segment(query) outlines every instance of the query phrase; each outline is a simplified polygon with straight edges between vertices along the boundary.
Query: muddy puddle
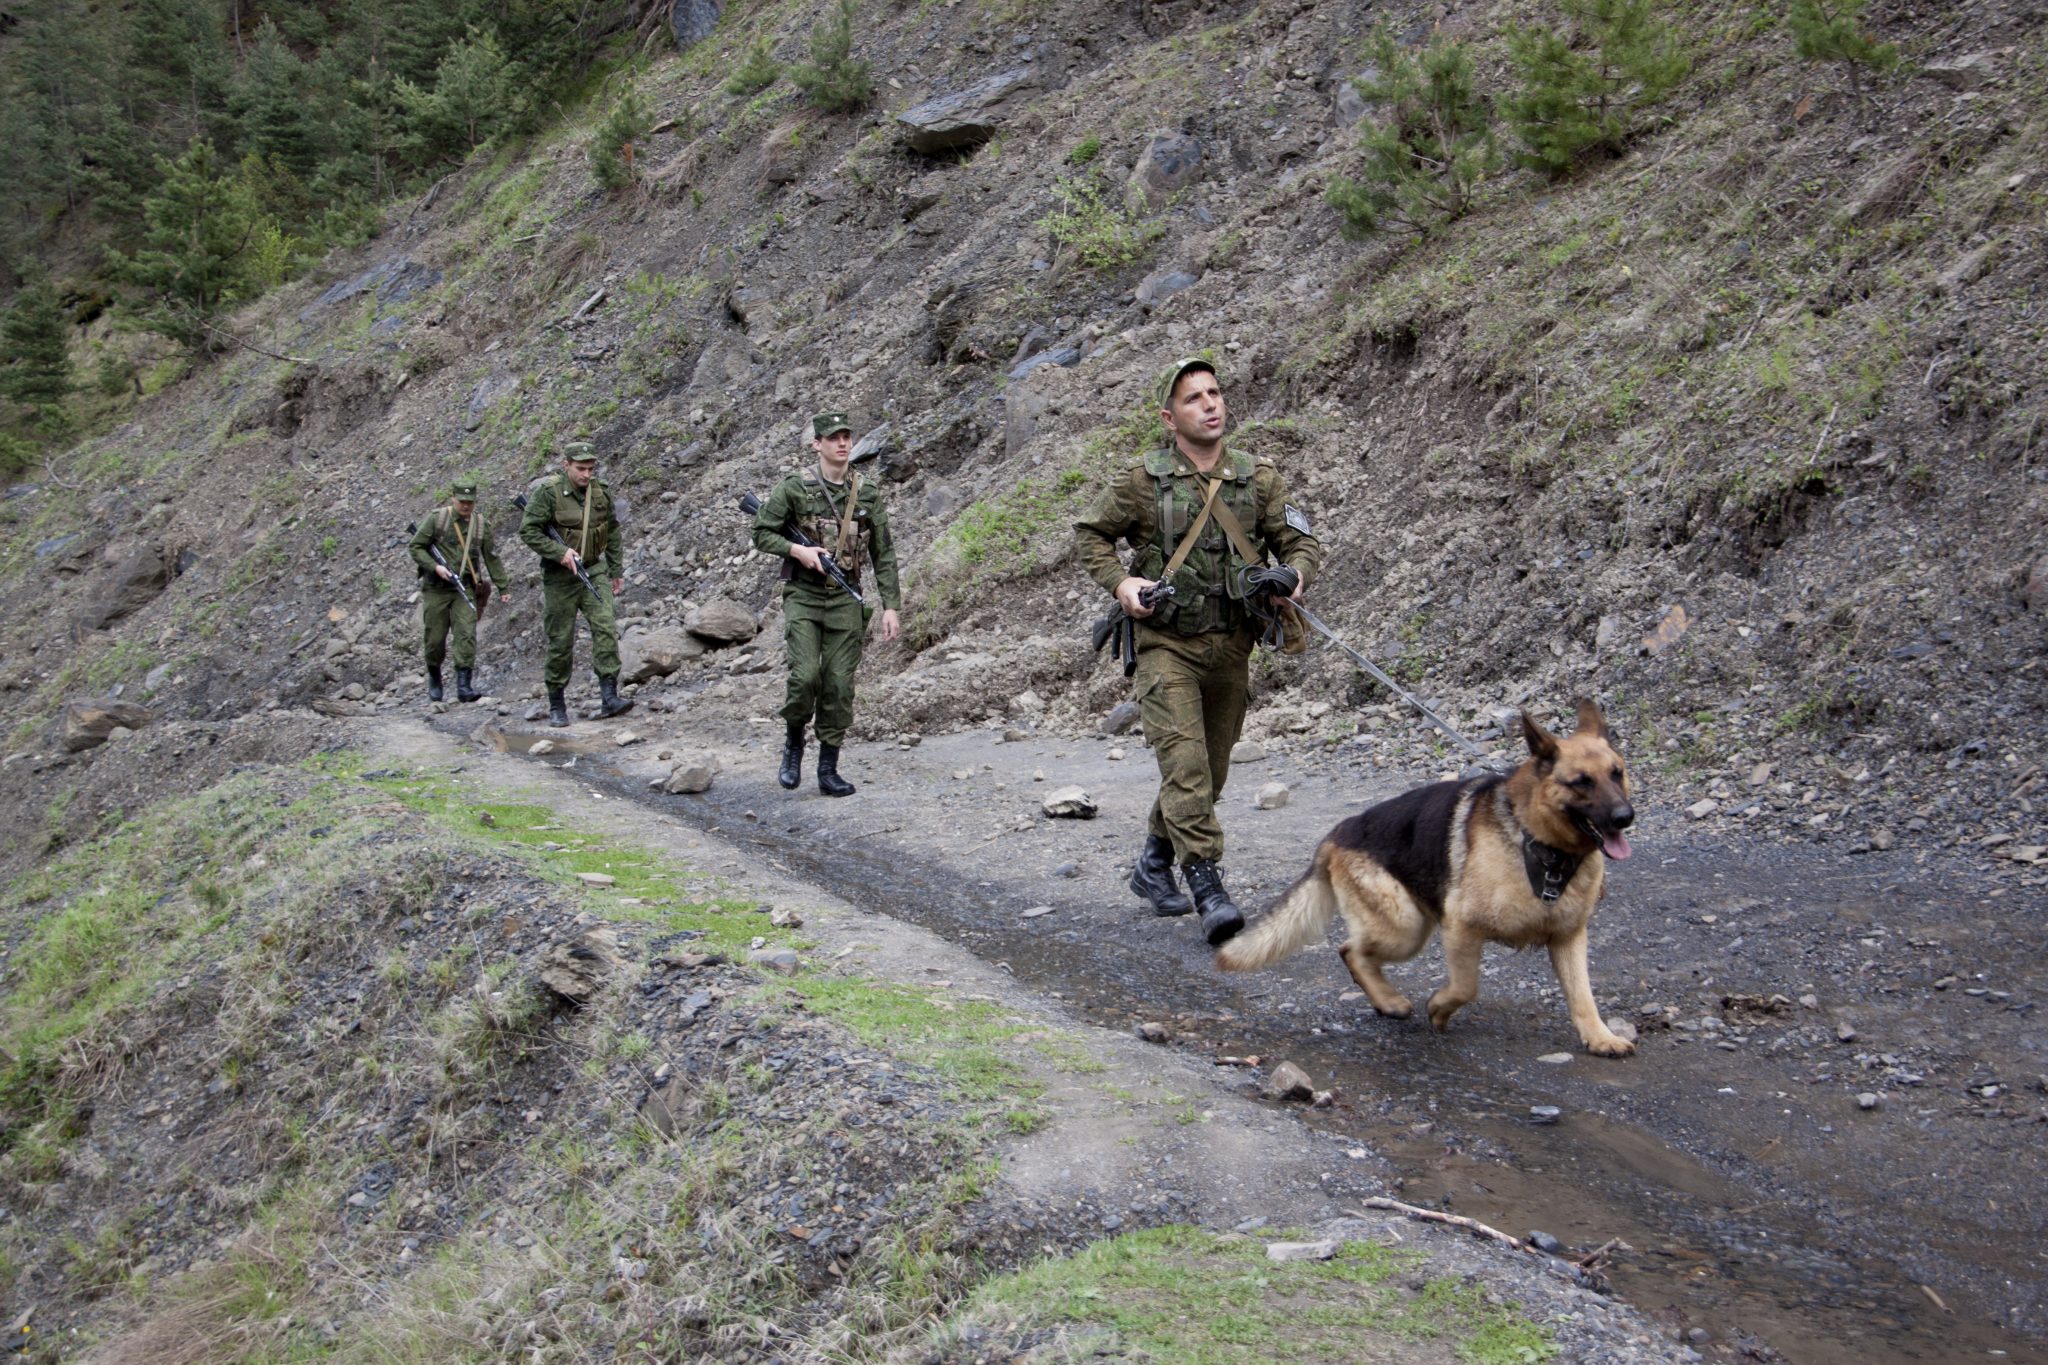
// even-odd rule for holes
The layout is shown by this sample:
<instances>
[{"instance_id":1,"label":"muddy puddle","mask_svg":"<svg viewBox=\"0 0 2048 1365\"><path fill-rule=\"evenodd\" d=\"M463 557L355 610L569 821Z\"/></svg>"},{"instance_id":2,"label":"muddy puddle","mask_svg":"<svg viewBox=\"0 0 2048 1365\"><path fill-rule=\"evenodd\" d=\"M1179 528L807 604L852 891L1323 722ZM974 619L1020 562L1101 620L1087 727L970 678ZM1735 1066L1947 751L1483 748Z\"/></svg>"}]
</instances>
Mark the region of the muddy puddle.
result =
<instances>
[{"instance_id":1,"label":"muddy puddle","mask_svg":"<svg viewBox=\"0 0 2048 1365\"><path fill-rule=\"evenodd\" d=\"M1065 1000L1090 1021L1123 1030L1147 1010L1213 1022L1200 1036L1219 1053L1284 1053L1358 1103L1303 1114L1307 1122L1359 1141L1395 1164L1405 1201L1462 1214L1520 1236L1540 1228L1578 1254L1619 1238L1606 1272L1616 1292L1708 1354L1709 1359L1779 1359L1821 1365L1874 1361L2048 1360L2048 1346L2000 1328L1962 1284L1924 1284L1884 1255L1846 1249L1840 1220L1828 1227L1796 1201L1724 1177L1639 1125L1610 1119L1585 1102L1572 1107L1513 1067L1488 1065L1485 1044L1457 1052L1419 1033L1413 1046L1388 1047L1368 1013L1353 1025L1319 1023L1264 1009L1238 983L1207 970L1206 958L1161 952L1138 936L1074 917L1063 929L1017 919L1018 888L998 865L968 876L959 865L862 826L863 839L831 837L834 819L856 825L873 811L814 806L802 815L756 819L747 807L775 797L736 783L695 799L655 795L614 776L606 784L823 886L850 902L939 932ZM1619 1067L1596 1075L1595 1086L1624 1090L1642 1073ZM601 756L578 765L584 781L606 780L607 765ZM1546 1104L1563 1110L1553 1122L1531 1115ZM1977 1273L1998 1254L1974 1248ZM2024 1284L2025 1258L2016 1252L2011 1273ZM1874 1212L1861 1225L1886 1226Z\"/></svg>"}]
</instances>

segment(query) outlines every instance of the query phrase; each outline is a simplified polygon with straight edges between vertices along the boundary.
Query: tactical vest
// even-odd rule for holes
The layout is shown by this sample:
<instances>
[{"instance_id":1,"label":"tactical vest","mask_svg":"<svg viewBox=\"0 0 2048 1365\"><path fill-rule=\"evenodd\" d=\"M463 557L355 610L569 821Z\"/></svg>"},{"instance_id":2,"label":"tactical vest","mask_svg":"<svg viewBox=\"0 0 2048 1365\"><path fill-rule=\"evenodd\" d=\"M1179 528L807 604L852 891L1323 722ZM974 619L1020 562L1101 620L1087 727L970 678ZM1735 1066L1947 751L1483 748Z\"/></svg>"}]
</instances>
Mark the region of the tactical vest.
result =
<instances>
[{"instance_id":1,"label":"tactical vest","mask_svg":"<svg viewBox=\"0 0 2048 1365\"><path fill-rule=\"evenodd\" d=\"M454 533L454 510L445 504L433 514L433 543L440 548L450 570L472 581L481 579L484 529L479 518L471 517L462 529L468 546L466 563L462 547Z\"/></svg>"},{"instance_id":2,"label":"tactical vest","mask_svg":"<svg viewBox=\"0 0 2048 1365\"><path fill-rule=\"evenodd\" d=\"M566 476L557 475L553 507L553 524L567 547L577 550L584 563L595 563L602 559L606 550L612 503L608 491L593 478L589 490L590 527L587 548L584 543L584 490L577 489Z\"/></svg>"},{"instance_id":3,"label":"tactical vest","mask_svg":"<svg viewBox=\"0 0 2048 1365\"><path fill-rule=\"evenodd\" d=\"M1247 617L1241 601L1243 560L1237 555L1213 512L1172 581L1176 596L1155 609L1154 625L1187 636L1234 629L1243 625ZM1140 577L1157 578L1200 512L1208 477L1174 472L1181 463L1171 449L1161 448L1146 456L1145 468L1155 481L1155 528L1152 543L1143 548L1132 571ZM1254 456L1243 450L1226 450L1225 460L1212 473L1225 479L1216 501L1229 507L1248 536L1257 536L1258 513Z\"/></svg>"},{"instance_id":4,"label":"tactical vest","mask_svg":"<svg viewBox=\"0 0 2048 1365\"><path fill-rule=\"evenodd\" d=\"M844 495L833 495L817 470L808 470L799 476L803 503L795 521L796 526L816 544L826 549L850 582L859 585L863 571L870 557L873 528L868 507L861 505L858 494L853 493L853 475L850 471ZM856 496L853 531L843 549L839 543L841 518L845 505L845 495ZM830 584L823 575L797 570L803 581ZM861 480L861 491L866 492L866 480Z\"/></svg>"}]
</instances>

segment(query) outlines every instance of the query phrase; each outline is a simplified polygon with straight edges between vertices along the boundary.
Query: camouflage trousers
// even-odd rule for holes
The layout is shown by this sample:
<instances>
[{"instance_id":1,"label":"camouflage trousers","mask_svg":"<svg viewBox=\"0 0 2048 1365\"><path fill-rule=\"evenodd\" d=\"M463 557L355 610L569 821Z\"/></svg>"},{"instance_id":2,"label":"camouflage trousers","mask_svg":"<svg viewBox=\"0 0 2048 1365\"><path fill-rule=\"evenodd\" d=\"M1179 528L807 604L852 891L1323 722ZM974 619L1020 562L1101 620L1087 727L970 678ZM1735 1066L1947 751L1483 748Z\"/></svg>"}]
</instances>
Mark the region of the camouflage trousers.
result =
<instances>
[{"instance_id":1,"label":"camouflage trousers","mask_svg":"<svg viewBox=\"0 0 2048 1365\"><path fill-rule=\"evenodd\" d=\"M860 604L845 596L828 606L804 602L792 594L783 599L788 676L785 702L779 714L791 726L815 722L815 735L821 744L840 746L852 721L856 671L863 652L866 621Z\"/></svg>"},{"instance_id":2,"label":"camouflage trousers","mask_svg":"<svg viewBox=\"0 0 2048 1365\"><path fill-rule=\"evenodd\" d=\"M1251 634L1241 629L1185 637L1139 625L1134 695L1160 770L1160 790L1149 816L1148 831L1171 841L1179 861L1221 860L1225 840L1215 809L1228 776L1232 748L1239 738L1248 701Z\"/></svg>"},{"instance_id":3,"label":"camouflage trousers","mask_svg":"<svg viewBox=\"0 0 2048 1365\"><path fill-rule=\"evenodd\" d=\"M477 616L457 591L436 579L422 585L423 660L429 668L438 668L450 652L449 646L452 638L452 662L457 669L472 669L475 660Z\"/></svg>"},{"instance_id":4,"label":"camouflage trousers","mask_svg":"<svg viewBox=\"0 0 2048 1365\"><path fill-rule=\"evenodd\" d=\"M621 668L614 604L608 581L593 574L594 589L586 588L572 572L550 564L544 569L542 618L547 650L543 681L550 691L567 687L573 668L576 617L580 612L588 623L592 638L592 663L599 677L616 677Z\"/></svg>"}]
</instances>

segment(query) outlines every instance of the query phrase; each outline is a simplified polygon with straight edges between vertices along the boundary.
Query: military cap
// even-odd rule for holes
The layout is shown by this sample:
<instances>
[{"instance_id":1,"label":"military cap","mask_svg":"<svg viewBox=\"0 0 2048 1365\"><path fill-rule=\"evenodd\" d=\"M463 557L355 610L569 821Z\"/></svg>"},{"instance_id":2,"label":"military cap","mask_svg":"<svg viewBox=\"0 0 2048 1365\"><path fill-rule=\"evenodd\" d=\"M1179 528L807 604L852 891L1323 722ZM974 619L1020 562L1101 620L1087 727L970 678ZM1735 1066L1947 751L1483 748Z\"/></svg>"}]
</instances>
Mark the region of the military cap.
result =
<instances>
[{"instance_id":1,"label":"military cap","mask_svg":"<svg viewBox=\"0 0 2048 1365\"><path fill-rule=\"evenodd\" d=\"M1204 356L1194 355L1181 358L1163 373L1156 390L1157 405L1162 409L1170 407L1172 395L1180 378L1190 371L1201 370L1220 376L1214 364Z\"/></svg>"},{"instance_id":2,"label":"military cap","mask_svg":"<svg viewBox=\"0 0 2048 1365\"><path fill-rule=\"evenodd\" d=\"M466 476L455 481L451 486L451 495L458 500L474 500L478 493L478 481L472 476Z\"/></svg>"},{"instance_id":3,"label":"military cap","mask_svg":"<svg viewBox=\"0 0 2048 1365\"><path fill-rule=\"evenodd\" d=\"M811 422L813 437L821 439L842 432L852 432L852 427L845 413L838 411L828 411L815 414Z\"/></svg>"},{"instance_id":4,"label":"military cap","mask_svg":"<svg viewBox=\"0 0 2048 1365\"><path fill-rule=\"evenodd\" d=\"M566 444L563 449L563 459L573 462L596 462L597 456L593 443L578 441Z\"/></svg>"}]
</instances>

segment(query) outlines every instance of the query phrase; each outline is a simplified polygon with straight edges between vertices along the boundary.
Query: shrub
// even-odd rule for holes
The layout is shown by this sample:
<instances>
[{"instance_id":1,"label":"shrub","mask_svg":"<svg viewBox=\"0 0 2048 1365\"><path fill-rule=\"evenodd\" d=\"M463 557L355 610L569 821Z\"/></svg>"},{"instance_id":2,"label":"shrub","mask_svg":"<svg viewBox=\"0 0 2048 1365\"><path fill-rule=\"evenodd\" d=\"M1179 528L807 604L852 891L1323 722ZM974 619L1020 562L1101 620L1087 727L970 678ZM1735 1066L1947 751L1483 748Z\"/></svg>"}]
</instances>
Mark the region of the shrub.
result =
<instances>
[{"instance_id":1,"label":"shrub","mask_svg":"<svg viewBox=\"0 0 2048 1365\"><path fill-rule=\"evenodd\" d=\"M1475 187L1500 164L1491 129L1491 112L1474 88L1470 56L1462 44L1438 37L1418 58L1383 31L1373 41L1374 76L1353 81L1363 99L1386 112L1362 134L1367 161L1361 179L1334 178L1325 197L1342 214L1344 236L1358 241L1391 229L1426 234L1468 212Z\"/></svg>"},{"instance_id":2,"label":"shrub","mask_svg":"<svg viewBox=\"0 0 2048 1365\"><path fill-rule=\"evenodd\" d=\"M728 94L743 97L752 95L772 85L781 76L781 68L772 55L769 39L765 35L757 38L749 47L743 60L723 84L723 88Z\"/></svg>"},{"instance_id":3,"label":"shrub","mask_svg":"<svg viewBox=\"0 0 2048 1365\"><path fill-rule=\"evenodd\" d=\"M652 123L650 115L633 87L628 86L618 102L600 125L589 147L589 157L596 179L606 191L616 191L632 185L638 177L637 149L647 136Z\"/></svg>"},{"instance_id":4,"label":"shrub","mask_svg":"<svg viewBox=\"0 0 2048 1365\"><path fill-rule=\"evenodd\" d=\"M1143 223L1110 199L1098 179L1092 175L1059 179L1050 190L1059 208L1038 222L1058 246L1071 248L1084 266L1100 270L1117 270L1137 260L1161 234L1161 228Z\"/></svg>"},{"instance_id":5,"label":"shrub","mask_svg":"<svg viewBox=\"0 0 2048 1365\"><path fill-rule=\"evenodd\" d=\"M851 58L854 0L840 0L835 17L819 21L812 31L810 46L811 62L793 67L790 77L811 104L827 112L846 112L862 107L872 99L874 87L868 62Z\"/></svg>"},{"instance_id":6,"label":"shrub","mask_svg":"<svg viewBox=\"0 0 2048 1365\"><path fill-rule=\"evenodd\" d=\"M1861 21L1868 0L1792 0L1786 19L1798 56L1807 61L1838 61L1847 71L1859 106L1865 98L1860 73L1865 66L1882 73L1896 67L1899 57L1893 44L1878 42L1862 29Z\"/></svg>"},{"instance_id":7,"label":"shrub","mask_svg":"<svg viewBox=\"0 0 2048 1365\"><path fill-rule=\"evenodd\" d=\"M1509 32L1510 57L1522 80L1522 89L1504 102L1504 112L1524 145L1516 160L1554 178L1567 174L1581 155L1595 148L1618 154L1626 145L1637 112L1658 102L1686 75L1690 65L1670 24L1659 15L1660 0L1563 0L1562 7L1574 30L1568 34L1550 28L1518 29Z\"/></svg>"},{"instance_id":8,"label":"shrub","mask_svg":"<svg viewBox=\"0 0 2048 1365\"><path fill-rule=\"evenodd\" d=\"M1101 147L1100 136L1090 135L1074 147L1069 154L1068 159L1070 163L1078 167L1087 165L1099 155Z\"/></svg>"}]
</instances>

